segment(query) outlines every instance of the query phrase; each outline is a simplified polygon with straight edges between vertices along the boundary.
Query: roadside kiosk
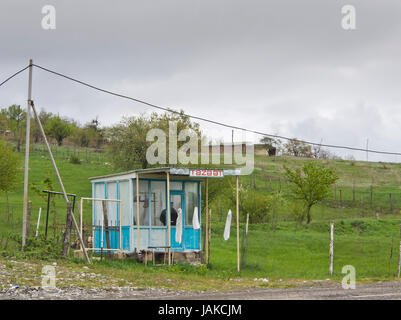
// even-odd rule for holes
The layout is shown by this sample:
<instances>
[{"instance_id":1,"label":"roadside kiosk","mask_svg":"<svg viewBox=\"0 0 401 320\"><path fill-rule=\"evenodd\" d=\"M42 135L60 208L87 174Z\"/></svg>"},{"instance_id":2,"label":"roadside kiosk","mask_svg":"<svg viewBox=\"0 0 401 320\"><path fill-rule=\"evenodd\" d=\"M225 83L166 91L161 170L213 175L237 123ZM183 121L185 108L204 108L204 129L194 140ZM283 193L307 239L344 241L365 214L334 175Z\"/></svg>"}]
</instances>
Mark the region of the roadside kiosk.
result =
<instances>
[{"instance_id":1,"label":"roadside kiosk","mask_svg":"<svg viewBox=\"0 0 401 320\"><path fill-rule=\"evenodd\" d=\"M104 201L93 201L92 212L93 238L93 250L120 250L127 253L142 253L150 251L168 252L169 264L170 262L170 252L200 253L202 232L201 217L201 184L206 181L206 194L208 178L224 178L224 176L240 176L240 169L198 169L165 167L161 168L142 169L90 178L92 185L92 198ZM106 248L105 224L110 226L107 237L109 248ZM107 206L107 221L104 220L104 212L103 205Z\"/></svg>"}]
</instances>

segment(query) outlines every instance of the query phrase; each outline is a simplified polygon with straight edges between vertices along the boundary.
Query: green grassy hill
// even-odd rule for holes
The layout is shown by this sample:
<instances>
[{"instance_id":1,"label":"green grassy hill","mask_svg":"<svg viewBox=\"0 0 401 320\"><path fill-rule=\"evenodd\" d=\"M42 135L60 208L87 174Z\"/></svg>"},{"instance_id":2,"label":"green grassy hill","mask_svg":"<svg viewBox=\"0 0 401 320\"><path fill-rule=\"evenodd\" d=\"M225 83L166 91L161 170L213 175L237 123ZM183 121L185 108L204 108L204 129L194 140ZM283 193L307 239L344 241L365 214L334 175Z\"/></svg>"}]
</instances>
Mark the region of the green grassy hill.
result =
<instances>
[{"instance_id":1,"label":"green grassy hill","mask_svg":"<svg viewBox=\"0 0 401 320\"><path fill-rule=\"evenodd\" d=\"M338 160L314 160L289 157L268 157L257 156L255 160L256 166L253 176L241 177L241 183L247 184L260 194L281 191L289 204L294 201L288 189L284 174L283 165L291 167L300 166L306 161L319 161L336 170L340 178L328 199L312 209L312 224L301 226L296 223L285 207L280 211L278 223L274 231L270 224L251 225L249 235L245 269L240 274L247 277L324 279L328 277L329 221L335 220L335 278L340 278L342 265L352 264L357 268L357 276L366 279L392 278L396 272L396 265L398 260L399 233L401 201L400 177L401 165L397 164ZM79 197L91 195L91 187L88 177L112 173L112 168L105 154L101 156L90 151L88 157L85 150L76 153L81 159L81 165L68 162L69 155L66 148L54 147L54 153L67 193L75 193ZM236 266L236 257L235 222L232 226L231 238L227 241L223 241L224 218L231 204L224 202L211 204L214 214L213 219L211 257L210 273L235 272ZM19 181L14 192L9 194L11 213L7 215L4 194L0 199L0 251L4 245L4 241L11 233L20 234L21 230L23 191L23 153L20 153ZM40 190L46 188L41 182L46 178L50 178L56 191L60 191L47 153L40 146L32 150L30 161L30 182L35 184ZM38 208L42 206L41 233L43 228L46 203L45 199L30 189L29 198L32 202L31 234L35 232ZM65 223L66 212L62 196L56 200L57 223ZM90 224L90 214L86 214L86 222ZM9 244L8 251L17 249ZM85 212L90 213L88 204L85 208ZM241 222L245 217L245 213L241 213ZM243 233L243 223L241 223L241 238Z\"/></svg>"}]
</instances>

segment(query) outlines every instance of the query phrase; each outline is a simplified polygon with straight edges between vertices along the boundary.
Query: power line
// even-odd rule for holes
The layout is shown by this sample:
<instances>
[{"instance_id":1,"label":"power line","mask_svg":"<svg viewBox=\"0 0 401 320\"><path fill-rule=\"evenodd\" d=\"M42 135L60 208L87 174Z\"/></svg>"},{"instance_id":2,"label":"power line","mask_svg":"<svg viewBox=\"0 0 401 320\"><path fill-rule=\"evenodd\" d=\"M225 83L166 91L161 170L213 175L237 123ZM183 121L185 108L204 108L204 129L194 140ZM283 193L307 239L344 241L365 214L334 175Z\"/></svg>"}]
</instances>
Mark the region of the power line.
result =
<instances>
[{"instance_id":1,"label":"power line","mask_svg":"<svg viewBox=\"0 0 401 320\"><path fill-rule=\"evenodd\" d=\"M0 87L13 78L24 71L29 68L29 65L24 68L15 73L2 82L0 83Z\"/></svg>"},{"instance_id":2,"label":"power line","mask_svg":"<svg viewBox=\"0 0 401 320\"><path fill-rule=\"evenodd\" d=\"M240 130L251 133L267 137L286 140L290 141L294 139L299 142L315 146L331 148L351 150L356 151L369 152L378 154L395 155L401 155L401 152L392 152L366 149L346 146L340 145L336 145L317 143L309 141L277 135L270 134L224 123L212 120L202 117L192 115L177 111L170 108L164 107L157 105L135 98L98 87L85 82L55 71L35 64L31 64L35 67L58 76L80 84L88 87L95 90L118 97L130 100L136 102L161 110L172 113L189 117L189 118L198 120L221 126L232 129ZM29 65L23 69L22 69L4 81L0 86L14 77L25 70L29 67Z\"/></svg>"},{"instance_id":3,"label":"power line","mask_svg":"<svg viewBox=\"0 0 401 320\"><path fill-rule=\"evenodd\" d=\"M227 124L220 122L197 116L195 116L180 112L164 107L153 104L139 99L124 95L104 89L95 86L77 79L71 77L35 64L33 66L48 72L88 87L111 95L130 100L155 108L161 110L177 114L186 116L190 118L237 130L241 130L263 136L280 139L287 140L293 140L293 138L277 135L270 134L258 131L248 129L232 125ZM381 154L394 155L401 155L401 153L397 152L392 152L373 150L359 148L339 145L334 145L318 143L308 141L304 140L296 139L297 141L315 146L342 149L375 153Z\"/></svg>"}]
</instances>

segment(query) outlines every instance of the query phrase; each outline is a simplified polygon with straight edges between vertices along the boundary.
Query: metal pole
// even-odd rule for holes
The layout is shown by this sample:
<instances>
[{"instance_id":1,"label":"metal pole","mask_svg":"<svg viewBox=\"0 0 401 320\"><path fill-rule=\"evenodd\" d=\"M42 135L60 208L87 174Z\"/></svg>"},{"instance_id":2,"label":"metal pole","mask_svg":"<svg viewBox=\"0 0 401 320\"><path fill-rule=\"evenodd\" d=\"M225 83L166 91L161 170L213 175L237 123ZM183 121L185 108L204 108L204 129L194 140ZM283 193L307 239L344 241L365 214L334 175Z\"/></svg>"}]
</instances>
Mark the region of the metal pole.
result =
<instances>
[{"instance_id":1,"label":"metal pole","mask_svg":"<svg viewBox=\"0 0 401 320\"><path fill-rule=\"evenodd\" d=\"M119 225L119 249L122 250L122 234L121 217L121 203L117 202L117 211L119 222L118 221Z\"/></svg>"},{"instance_id":2,"label":"metal pole","mask_svg":"<svg viewBox=\"0 0 401 320\"><path fill-rule=\"evenodd\" d=\"M40 206L39 211L36 230L35 236L36 238L38 237L38 233L40 221L41 212L42 208Z\"/></svg>"},{"instance_id":3,"label":"metal pole","mask_svg":"<svg viewBox=\"0 0 401 320\"><path fill-rule=\"evenodd\" d=\"M140 207L139 188L139 175L137 172L136 179L136 188L137 206L137 252L139 255L140 247Z\"/></svg>"},{"instance_id":4,"label":"metal pole","mask_svg":"<svg viewBox=\"0 0 401 320\"><path fill-rule=\"evenodd\" d=\"M205 262L207 266L209 262L208 259L208 231L209 233L208 226L208 180L206 177L205 186L205 251L204 249L205 261Z\"/></svg>"},{"instance_id":5,"label":"metal pole","mask_svg":"<svg viewBox=\"0 0 401 320\"><path fill-rule=\"evenodd\" d=\"M46 220L45 235L45 240L47 240L48 224L49 215L50 199L50 193L48 193L47 211Z\"/></svg>"},{"instance_id":6,"label":"metal pole","mask_svg":"<svg viewBox=\"0 0 401 320\"><path fill-rule=\"evenodd\" d=\"M236 215L237 233L237 270L239 273L240 269L239 250L239 196L239 177L237 174L236 179Z\"/></svg>"},{"instance_id":7,"label":"metal pole","mask_svg":"<svg viewBox=\"0 0 401 320\"><path fill-rule=\"evenodd\" d=\"M334 251L334 223L332 220L330 223L330 248L329 252L330 256L330 261L329 272L331 276L333 273L333 269Z\"/></svg>"},{"instance_id":8,"label":"metal pole","mask_svg":"<svg viewBox=\"0 0 401 320\"><path fill-rule=\"evenodd\" d=\"M26 240L26 236L27 228L26 224L27 220L27 211L28 197L28 193L29 159L30 134L30 120L31 114L30 109L30 105L32 89L32 58L29 62L29 68L28 91L27 113L26 126L26 136L25 159L24 183L23 215L22 238L22 251L24 247Z\"/></svg>"},{"instance_id":9,"label":"metal pole","mask_svg":"<svg viewBox=\"0 0 401 320\"><path fill-rule=\"evenodd\" d=\"M75 207L76 195L74 195L73 198L72 212L74 213Z\"/></svg>"},{"instance_id":10,"label":"metal pole","mask_svg":"<svg viewBox=\"0 0 401 320\"><path fill-rule=\"evenodd\" d=\"M69 204L69 200L62 181L56 164L52 153L45 133L39 118L35 109L33 101L29 101L29 104L30 103L40 130L46 146L48 150L50 158L51 158L52 164L56 173L60 187L63 193L64 198L67 205ZM84 255L88 264L90 264L89 256L88 256L82 237L75 218L73 212L69 211L70 212L73 223L74 228L77 235L81 244Z\"/></svg>"},{"instance_id":11,"label":"metal pole","mask_svg":"<svg viewBox=\"0 0 401 320\"><path fill-rule=\"evenodd\" d=\"M169 172L166 172L167 178L167 219L168 229L167 227L168 233L168 263L170 266L171 262L171 257L170 253L171 245L171 228L170 215L171 217L170 208L170 179Z\"/></svg>"},{"instance_id":12,"label":"metal pole","mask_svg":"<svg viewBox=\"0 0 401 320\"><path fill-rule=\"evenodd\" d=\"M83 234L83 200L82 198L80 199L79 208L80 224L80 230L82 236ZM75 198L74 196L74 200L75 202ZM82 250L82 245L81 248Z\"/></svg>"}]
</instances>

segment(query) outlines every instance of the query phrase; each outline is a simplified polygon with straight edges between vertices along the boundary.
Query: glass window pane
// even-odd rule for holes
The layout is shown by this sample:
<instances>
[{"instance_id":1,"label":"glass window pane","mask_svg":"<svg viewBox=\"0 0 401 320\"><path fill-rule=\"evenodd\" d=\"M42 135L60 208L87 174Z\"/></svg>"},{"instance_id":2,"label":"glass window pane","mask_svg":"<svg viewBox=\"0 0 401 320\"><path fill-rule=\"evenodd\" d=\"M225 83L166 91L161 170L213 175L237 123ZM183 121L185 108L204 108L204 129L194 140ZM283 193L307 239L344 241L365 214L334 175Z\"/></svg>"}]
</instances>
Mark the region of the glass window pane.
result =
<instances>
[{"instance_id":1,"label":"glass window pane","mask_svg":"<svg viewBox=\"0 0 401 320\"><path fill-rule=\"evenodd\" d=\"M151 181L151 195L152 199L151 204L152 226L163 226L163 224L161 220L160 219L161 212L165 209L166 209L166 183L163 181Z\"/></svg>"},{"instance_id":2,"label":"glass window pane","mask_svg":"<svg viewBox=\"0 0 401 320\"><path fill-rule=\"evenodd\" d=\"M108 222L109 226L113 226L117 225L117 202L107 201L107 212ZM117 186L116 182L108 182L106 187L107 195L107 199L117 199Z\"/></svg>"},{"instance_id":3,"label":"glass window pane","mask_svg":"<svg viewBox=\"0 0 401 320\"><path fill-rule=\"evenodd\" d=\"M123 226L127 226L130 224L129 219L129 209L130 211L129 202L129 181L120 181L119 184L119 199L121 200L120 204L121 224Z\"/></svg>"},{"instance_id":4,"label":"glass window pane","mask_svg":"<svg viewBox=\"0 0 401 320\"><path fill-rule=\"evenodd\" d=\"M93 201L93 203L95 210L94 221L94 225L102 225L103 217L102 201ZM105 184L103 183L95 183L95 198L105 199Z\"/></svg>"},{"instance_id":5,"label":"glass window pane","mask_svg":"<svg viewBox=\"0 0 401 320\"><path fill-rule=\"evenodd\" d=\"M182 195L180 194L172 194L171 197L170 201L171 209L171 221L170 221L172 226L175 226L176 224L177 219L178 215L178 209L181 209L182 211ZM167 216L166 221L168 218Z\"/></svg>"},{"instance_id":6,"label":"glass window pane","mask_svg":"<svg viewBox=\"0 0 401 320\"><path fill-rule=\"evenodd\" d=\"M182 190L182 182L172 181L170 181L170 190Z\"/></svg>"},{"instance_id":7,"label":"glass window pane","mask_svg":"<svg viewBox=\"0 0 401 320\"><path fill-rule=\"evenodd\" d=\"M149 184L147 180L139 180L139 203L140 213L139 211L140 219L140 226L149 226L149 191L148 186ZM133 213L133 225L137 225L137 198L136 185L136 181L134 178L133 185L133 196L134 202Z\"/></svg>"},{"instance_id":8,"label":"glass window pane","mask_svg":"<svg viewBox=\"0 0 401 320\"><path fill-rule=\"evenodd\" d=\"M185 225L190 226L192 226L192 222L194 210L195 207L198 207L198 183L196 182L185 182L185 201L186 205L185 220Z\"/></svg>"}]
</instances>

